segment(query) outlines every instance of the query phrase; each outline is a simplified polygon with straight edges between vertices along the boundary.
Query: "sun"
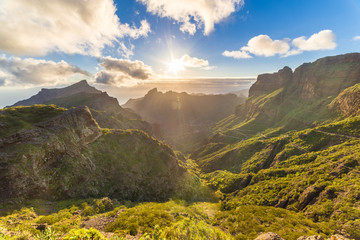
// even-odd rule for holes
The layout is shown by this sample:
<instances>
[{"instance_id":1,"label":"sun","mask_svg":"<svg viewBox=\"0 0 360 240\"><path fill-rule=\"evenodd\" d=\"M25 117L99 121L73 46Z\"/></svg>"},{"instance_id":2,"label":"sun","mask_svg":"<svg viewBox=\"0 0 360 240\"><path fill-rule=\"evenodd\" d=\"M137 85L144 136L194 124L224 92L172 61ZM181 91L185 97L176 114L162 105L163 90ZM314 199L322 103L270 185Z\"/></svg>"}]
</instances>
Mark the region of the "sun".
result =
<instances>
[{"instance_id":1,"label":"sun","mask_svg":"<svg viewBox=\"0 0 360 240\"><path fill-rule=\"evenodd\" d=\"M177 74L181 71L185 69L181 60L180 59L177 59L173 60L167 64L167 68L168 72L169 72L173 74Z\"/></svg>"}]
</instances>

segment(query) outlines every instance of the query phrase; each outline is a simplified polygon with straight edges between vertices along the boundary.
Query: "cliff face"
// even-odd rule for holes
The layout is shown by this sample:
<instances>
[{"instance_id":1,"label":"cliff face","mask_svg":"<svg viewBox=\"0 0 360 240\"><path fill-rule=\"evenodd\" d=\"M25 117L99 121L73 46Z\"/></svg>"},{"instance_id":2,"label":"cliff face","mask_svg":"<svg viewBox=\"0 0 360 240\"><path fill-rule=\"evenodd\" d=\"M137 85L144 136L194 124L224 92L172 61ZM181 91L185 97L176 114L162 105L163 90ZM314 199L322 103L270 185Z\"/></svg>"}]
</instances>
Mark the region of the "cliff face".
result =
<instances>
[{"instance_id":1,"label":"cliff face","mask_svg":"<svg viewBox=\"0 0 360 240\"><path fill-rule=\"evenodd\" d=\"M263 74L258 76L257 80L251 87L249 91L249 97L259 96L263 94L268 94L276 90L284 87L289 83L291 82L293 73L290 67L284 67L284 68L280 70L276 73L270 74Z\"/></svg>"},{"instance_id":2,"label":"cliff face","mask_svg":"<svg viewBox=\"0 0 360 240\"><path fill-rule=\"evenodd\" d=\"M343 90L359 82L360 76L360 54L358 53L349 54L322 58L310 64L304 64L302 65L294 71L293 80L289 92L294 91L300 95L303 100L308 100L321 97L333 97L339 94Z\"/></svg>"},{"instance_id":3,"label":"cliff face","mask_svg":"<svg viewBox=\"0 0 360 240\"><path fill-rule=\"evenodd\" d=\"M334 99L330 105L331 109L347 117L356 116L360 115L360 84L357 84L353 86L346 89L339 94L337 98Z\"/></svg>"},{"instance_id":4,"label":"cliff face","mask_svg":"<svg viewBox=\"0 0 360 240\"><path fill-rule=\"evenodd\" d=\"M349 54L323 58L311 63L306 63L299 66L293 73L290 68L286 67L276 73L259 75L255 84L250 88L249 97L257 97L263 94L268 94L283 87L288 95L295 94L301 98L301 100L309 100L321 97L335 96L345 89L359 82L360 76L360 54L358 53Z\"/></svg>"},{"instance_id":5,"label":"cliff face","mask_svg":"<svg viewBox=\"0 0 360 240\"><path fill-rule=\"evenodd\" d=\"M293 72L287 67L276 73L259 75L257 81L250 89L250 95L245 104L239 105L236 109L235 114L238 119L237 123L244 121L255 121L258 127L262 121L264 126L261 130L271 127L275 127L284 126L288 129L310 127L319 122L335 117L337 111L332 111L329 105L343 90L352 86L360 81L360 53L353 53L344 55L323 58L311 63L305 63L300 66ZM344 112L354 111L344 109L350 107L349 104L353 104L356 98L354 94L345 98L344 95L336 101L344 102L335 104L339 110L338 112Z\"/></svg>"},{"instance_id":6,"label":"cliff face","mask_svg":"<svg viewBox=\"0 0 360 240\"><path fill-rule=\"evenodd\" d=\"M29 124L12 134L4 134L0 141L0 194L3 199L17 197L58 199L72 197L110 196L133 200L165 200L171 195L179 178L184 171L178 164L176 156L169 147L150 137L144 132L136 130L131 131L115 130L102 132L87 106L60 112L55 117L42 121L29 122L27 117L19 112L22 108L29 108L30 112L41 112L50 107L40 105L32 107L9 108L2 111L0 121L5 127L8 123L4 119L16 116L23 121L28 121Z\"/></svg>"}]
</instances>

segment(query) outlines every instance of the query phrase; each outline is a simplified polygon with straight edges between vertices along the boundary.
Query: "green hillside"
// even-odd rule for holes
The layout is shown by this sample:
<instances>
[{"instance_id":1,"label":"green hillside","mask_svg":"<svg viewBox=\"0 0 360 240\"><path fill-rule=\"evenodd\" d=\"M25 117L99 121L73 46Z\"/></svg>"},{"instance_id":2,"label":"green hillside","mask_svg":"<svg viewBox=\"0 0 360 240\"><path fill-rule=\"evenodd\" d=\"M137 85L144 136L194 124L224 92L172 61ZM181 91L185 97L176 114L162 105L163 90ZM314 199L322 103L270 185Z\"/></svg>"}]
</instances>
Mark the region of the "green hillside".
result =
<instances>
[{"instance_id":1,"label":"green hillside","mask_svg":"<svg viewBox=\"0 0 360 240\"><path fill-rule=\"evenodd\" d=\"M189 111L191 103L186 101L187 94L150 92L143 98L128 102L143 107L142 111L174 124L167 127L179 126L178 117L187 115L188 123L203 122L209 131L196 143L197 134L174 138L181 144L195 149L191 153L175 151L168 145L140 130L118 128L131 128L131 112L123 118L117 114L119 109L105 93L74 94L49 101L70 109L49 105L4 108L0 112L0 239L169 239L234 239L253 240L262 233L268 233L269 240L281 239L276 234L287 240L360 240L360 125L359 104L360 54L348 54L322 59L302 65L293 71L288 66L276 73L260 75L249 91L249 99L234 108L233 114L228 115L214 107L225 103L218 100L199 101L200 111L195 114ZM208 125L205 119L215 120L217 110L223 117ZM99 106L106 107L108 115L103 115ZM175 95L177 105L170 101ZM91 110L87 106L71 108L88 103ZM104 123L114 127L101 128Z\"/></svg>"}]
</instances>

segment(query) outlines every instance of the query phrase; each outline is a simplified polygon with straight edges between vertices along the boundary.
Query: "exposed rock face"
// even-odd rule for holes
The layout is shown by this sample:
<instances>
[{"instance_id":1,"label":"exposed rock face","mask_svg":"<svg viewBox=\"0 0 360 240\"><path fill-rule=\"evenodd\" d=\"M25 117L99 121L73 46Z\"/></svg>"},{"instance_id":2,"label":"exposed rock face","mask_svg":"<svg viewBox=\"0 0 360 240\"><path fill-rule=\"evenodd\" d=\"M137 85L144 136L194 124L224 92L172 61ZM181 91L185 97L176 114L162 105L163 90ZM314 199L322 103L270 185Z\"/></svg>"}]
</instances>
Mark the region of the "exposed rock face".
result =
<instances>
[{"instance_id":1,"label":"exposed rock face","mask_svg":"<svg viewBox=\"0 0 360 240\"><path fill-rule=\"evenodd\" d=\"M304 101L318 97L335 96L345 89L359 82L360 76L360 54L358 53L349 54L322 58L310 64L308 63L302 65L294 71L292 85L289 91L294 91L298 93Z\"/></svg>"},{"instance_id":2,"label":"exposed rock face","mask_svg":"<svg viewBox=\"0 0 360 240\"><path fill-rule=\"evenodd\" d=\"M285 67L284 68L273 74L263 74L258 76L257 80L251 87L249 91L249 97L258 96L259 96L266 93L270 93L276 90L286 86L287 84L291 82L293 73L290 67Z\"/></svg>"},{"instance_id":3,"label":"exposed rock face","mask_svg":"<svg viewBox=\"0 0 360 240\"><path fill-rule=\"evenodd\" d=\"M254 239L256 240L285 240L282 238L277 234L272 232L267 232L269 233L264 233L260 234L257 238Z\"/></svg>"},{"instance_id":4,"label":"exposed rock face","mask_svg":"<svg viewBox=\"0 0 360 240\"><path fill-rule=\"evenodd\" d=\"M326 240L349 240L349 239L341 235L337 234L332 236L328 239Z\"/></svg>"},{"instance_id":5,"label":"exposed rock face","mask_svg":"<svg viewBox=\"0 0 360 240\"><path fill-rule=\"evenodd\" d=\"M0 141L0 193L2 200L16 197L58 199L71 197L110 196L136 201L141 200L166 200L175 188L179 177L186 171L178 165L178 161L173 151L167 146L150 137L146 133L136 130L129 131L115 130L107 130L104 135L87 107L79 107L65 112L58 116L43 122L37 122L27 129L23 129L9 136L5 135ZM41 106L37 106L34 110L42 112Z\"/></svg>"},{"instance_id":6,"label":"exposed rock face","mask_svg":"<svg viewBox=\"0 0 360 240\"><path fill-rule=\"evenodd\" d=\"M259 75L257 81L250 89L250 96L244 104L238 106L235 111L235 115L239 118L238 122L243 121L254 120L258 122L258 127L262 121L265 129L281 123L289 128L304 128L313 126L313 122L320 122L324 120L328 120L331 114L335 115L336 110L348 116L358 115L359 97L354 85L360 82L360 53L349 54L323 58L311 63L305 63L300 66L293 72L287 67L276 73ZM351 88L346 92L339 96L332 104L332 109L328 109L328 105L346 88Z\"/></svg>"},{"instance_id":7,"label":"exposed rock face","mask_svg":"<svg viewBox=\"0 0 360 240\"><path fill-rule=\"evenodd\" d=\"M348 87L352 86L360 81L360 53L353 53L342 55L322 58L312 63L306 63L299 66L293 73L290 68L286 67L276 73L259 75L255 84L250 88L249 97L255 97L265 93L270 93L281 88L287 88L287 94L298 94L303 100L307 100L319 97L335 96Z\"/></svg>"},{"instance_id":8,"label":"exposed rock face","mask_svg":"<svg viewBox=\"0 0 360 240\"><path fill-rule=\"evenodd\" d=\"M0 140L0 161L1 165L5 166L0 177L2 184L0 188L0 193L4 198L26 196L34 196L43 194L47 191L50 179L48 176L44 178L39 171L43 168L60 165L65 157L73 155L83 147L99 138L102 133L87 107L83 107L75 109L71 109L59 116L46 122L41 122L35 127L28 130L24 129L14 134Z\"/></svg>"},{"instance_id":9,"label":"exposed rock face","mask_svg":"<svg viewBox=\"0 0 360 240\"><path fill-rule=\"evenodd\" d=\"M342 92L339 95L330 105L331 109L332 109L348 117L360 115L360 84L357 84L353 86L346 89Z\"/></svg>"},{"instance_id":10,"label":"exposed rock face","mask_svg":"<svg viewBox=\"0 0 360 240\"><path fill-rule=\"evenodd\" d=\"M89 109L86 105L82 107L79 107L74 109L70 109L63 114L51 120L41 123L37 124L38 127L44 128L59 134L63 133L70 128L71 129L75 130L76 136L80 137L77 142L83 145L86 145L95 141L102 134L100 129L97 123L94 118L93 118Z\"/></svg>"},{"instance_id":11,"label":"exposed rock face","mask_svg":"<svg viewBox=\"0 0 360 240\"><path fill-rule=\"evenodd\" d=\"M297 240L325 240L323 239L325 238L320 235L316 235L312 236L303 236L298 238Z\"/></svg>"},{"instance_id":12,"label":"exposed rock face","mask_svg":"<svg viewBox=\"0 0 360 240\"><path fill-rule=\"evenodd\" d=\"M321 185L323 186L311 186L309 187L303 192L299 198L299 204L298 208L301 210L303 209L310 203L324 190L325 186Z\"/></svg>"}]
</instances>

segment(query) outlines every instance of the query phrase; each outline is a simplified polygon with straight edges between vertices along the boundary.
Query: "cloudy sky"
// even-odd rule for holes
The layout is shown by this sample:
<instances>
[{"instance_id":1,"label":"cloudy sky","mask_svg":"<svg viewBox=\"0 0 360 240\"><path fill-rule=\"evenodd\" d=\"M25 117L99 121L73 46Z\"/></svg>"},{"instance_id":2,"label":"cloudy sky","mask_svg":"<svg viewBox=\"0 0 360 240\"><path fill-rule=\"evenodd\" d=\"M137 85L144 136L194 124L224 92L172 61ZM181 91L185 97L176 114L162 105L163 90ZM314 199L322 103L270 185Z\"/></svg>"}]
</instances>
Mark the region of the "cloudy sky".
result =
<instances>
[{"instance_id":1,"label":"cloudy sky","mask_svg":"<svg viewBox=\"0 0 360 240\"><path fill-rule=\"evenodd\" d=\"M54 0L0 0L0 107L18 100L28 97L42 87L50 87L63 86L84 79L120 98L141 95L151 87L157 86L182 90L212 92L234 91L249 86L250 82L245 79L242 85L239 78L255 77L260 73L276 71L286 65L294 68L305 62L311 62L320 57L360 51L360 1L356 0L225 0Z\"/></svg>"}]
</instances>

